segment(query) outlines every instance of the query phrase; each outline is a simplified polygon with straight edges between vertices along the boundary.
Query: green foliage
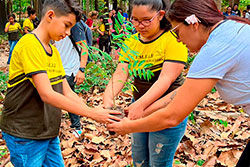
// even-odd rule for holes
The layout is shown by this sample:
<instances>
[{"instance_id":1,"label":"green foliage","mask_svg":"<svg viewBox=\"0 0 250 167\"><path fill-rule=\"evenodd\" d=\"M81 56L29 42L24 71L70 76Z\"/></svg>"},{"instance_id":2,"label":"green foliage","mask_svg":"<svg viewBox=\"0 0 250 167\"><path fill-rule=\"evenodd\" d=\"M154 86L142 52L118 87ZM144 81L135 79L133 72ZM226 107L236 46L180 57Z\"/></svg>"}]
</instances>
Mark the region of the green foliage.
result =
<instances>
[{"instance_id":1,"label":"green foliage","mask_svg":"<svg viewBox=\"0 0 250 167\"><path fill-rule=\"evenodd\" d=\"M226 121L221 120L217 119L219 120L213 120L214 124L217 125L222 125L226 128L228 126L228 122Z\"/></svg>"},{"instance_id":2,"label":"green foliage","mask_svg":"<svg viewBox=\"0 0 250 167\"><path fill-rule=\"evenodd\" d=\"M244 9L245 11L248 4L249 6L250 2L249 0L248 0L240 0L239 3L239 7L238 5L239 10L243 11ZM222 0L222 10L229 6L229 1L227 0Z\"/></svg>"},{"instance_id":3,"label":"green foliage","mask_svg":"<svg viewBox=\"0 0 250 167\"><path fill-rule=\"evenodd\" d=\"M193 112L188 116L188 120L192 122L193 124L197 124L196 123L195 117Z\"/></svg>"},{"instance_id":4,"label":"green foliage","mask_svg":"<svg viewBox=\"0 0 250 167\"><path fill-rule=\"evenodd\" d=\"M5 34L1 35L0 36L0 44L4 43L3 42L8 40L8 37L6 32Z\"/></svg>"},{"instance_id":5,"label":"green foliage","mask_svg":"<svg viewBox=\"0 0 250 167\"><path fill-rule=\"evenodd\" d=\"M212 94L218 91L217 90L215 87L214 87L211 91Z\"/></svg>"},{"instance_id":6,"label":"green foliage","mask_svg":"<svg viewBox=\"0 0 250 167\"><path fill-rule=\"evenodd\" d=\"M7 89L8 74L4 73L5 72L0 71L0 92L4 94L6 93Z\"/></svg>"},{"instance_id":7,"label":"green foliage","mask_svg":"<svg viewBox=\"0 0 250 167\"><path fill-rule=\"evenodd\" d=\"M202 166L205 162L204 160L198 160L197 163L198 166Z\"/></svg>"},{"instance_id":8,"label":"green foliage","mask_svg":"<svg viewBox=\"0 0 250 167\"><path fill-rule=\"evenodd\" d=\"M2 159L8 152L7 148L5 149L0 148L0 159Z\"/></svg>"},{"instance_id":9,"label":"green foliage","mask_svg":"<svg viewBox=\"0 0 250 167\"><path fill-rule=\"evenodd\" d=\"M180 165L182 163L178 160L175 160L174 163L176 165Z\"/></svg>"},{"instance_id":10,"label":"green foliage","mask_svg":"<svg viewBox=\"0 0 250 167\"><path fill-rule=\"evenodd\" d=\"M189 53L188 57L187 64L186 62L185 69L189 68L197 55L190 55Z\"/></svg>"}]
</instances>

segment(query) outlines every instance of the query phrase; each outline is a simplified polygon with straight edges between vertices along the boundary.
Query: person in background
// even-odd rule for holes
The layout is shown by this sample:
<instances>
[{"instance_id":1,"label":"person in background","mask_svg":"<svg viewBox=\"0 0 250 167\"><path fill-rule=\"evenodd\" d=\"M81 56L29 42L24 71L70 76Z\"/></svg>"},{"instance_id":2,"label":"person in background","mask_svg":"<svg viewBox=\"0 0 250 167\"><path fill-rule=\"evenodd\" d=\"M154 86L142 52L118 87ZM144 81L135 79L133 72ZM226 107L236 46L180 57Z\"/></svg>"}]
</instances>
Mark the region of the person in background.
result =
<instances>
[{"instance_id":1,"label":"person in background","mask_svg":"<svg viewBox=\"0 0 250 167\"><path fill-rule=\"evenodd\" d=\"M222 14L225 16L232 16L230 15L235 16L234 12L233 14L232 11L232 7L230 6L228 6L226 10L227 11Z\"/></svg>"},{"instance_id":2,"label":"person in background","mask_svg":"<svg viewBox=\"0 0 250 167\"><path fill-rule=\"evenodd\" d=\"M133 91L133 102L129 107L125 109L128 114L129 119L136 120L151 114L150 112L142 112L158 99L181 86L184 80L183 76L181 74L187 60L188 52L187 48L182 43L178 43L175 37L169 31L171 27L170 24L165 17L165 12L169 7L169 0L134 0L132 6L132 16L131 21L137 30L138 33L134 35L124 42L130 51L121 50L120 54L121 54L117 68L104 93L103 98L104 108L112 107L113 103L113 99L121 90L129 77L129 67L131 71L142 69L146 64L153 64L148 69L154 73L154 76L149 80L138 77L140 76L135 77L134 84L137 89ZM159 131L142 133L132 133L132 151L133 165L136 166L146 167L150 166L161 167L172 167L175 152L179 143L183 136L186 128L187 120L186 119L174 128L166 128ZM135 63L139 64L142 62L146 62L142 67L134 66L128 66ZM138 53L138 56L133 55L134 52Z\"/></svg>"},{"instance_id":3,"label":"person in background","mask_svg":"<svg viewBox=\"0 0 250 167\"><path fill-rule=\"evenodd\" d=\"M80 20L80 21L76 23L74 27L71 30L71 35L57 42L57 40L55 43L61 57L63 66L66 73L66 78L70 87L74 92L75 89L75 85L79 85L83 83L85 79L85 70L88 60L88 48L85 46L91 46L92 44L92 32L90 28L82 21L84 20ZM80 120L80 116L72 113L69 113L70 118L71 122L71 128L75 128L73 132L76 137L80 137L81 133L82 133ZM81 47L79 46L77 45L81 45Z\"/></svg>"},{"instance_id":4,"label":"person in background","mask_svg":"<svg viewBox=\"0 0 250 167\"><path fill-rule=\"evenodd\" d=\"M249 20L250 20L250 5L248 5L247 8L246 18Z\"/></svg>"},{"instance_id":5,"label":"person in background","mask_svg":"<svg viewBox=\"0 0 250 167\"><path fill-rule=\"evenodd\" d=\"M34 9L29 6L27 9L28 15L28 19L27 17L23 23L23 26L24 34L26 34L34 30L34 26L33 21L36 17L36 13L35 9Z\"/></svg>"},{"instance_id":6,"label":"person in background","mask_svg":"<svg viewBox=\"0 0 250 167\"><path fill-rule=\"evenodd\" d=\"M91 11L91 13L90 11L88 15L89 17L86 22L86 23L91 29L92 30L97 30L98 28L97 24L98 12L96 11Z\"/></svg>"},{"instance_id":7,"label":"person in background","mask_svg":"<svg viewBox=\"0 0 250 167\"><path fill-rule=\"evenodd\" d=\"M8 17L8 21L9 21L6 25L4 30L7 34L8 32L8 39L10 47L8 60L7 63L8 64L10 64L11 57L13 50L19 39L19 31L22 34L23 33L20 25L15 19L15 15L14 14L10 14Z\"/></svg>"},{"instance_id":8,"label":"person in background","mask_svg":"<svg viewBox=\"0 0 250 167\"><path fill-rule=\"evenodd\" d=\"M1 115L0 126L3 137L10 152L10 160L13 165L17 167L39 167L43 166L50 167L63 167L64 163L60 147L59 132L61 121L61 110L63 110L79 115L91 118L99 122L108 123L111 119L120 120L111 114L118 114L119 112L108 110L101 108L90 108L72 91L65 77L65 73L58 50L50 43L51 39L57 41L61 40L70 34L70 30L81 18L81 8L77 0L46 0L43 5L42 15L42 19L37 29L32 32L22 37L14 48L9 69L9 76L8 87Z\"/></svg>"},{"instance_id":9,"label":"person in background","mask_svg":"<svg viewBox=\"0 0 250 167\"><path fill-rule=\"evenodd\" d=\"M247 10L243 10L242 14L242 18L246 18L246 16Z\"/></svg>"},{"instance_id":10,"label":"person in background","mask_svg":"<svg viewBox=\"0 0 250 167\"><path fill-rule=\"evenodd\" d=\"M104 16L100 16L100 25L98 29L97 30L98 34L99 32L99 49L102 51L106 50L104 51L109 54L110 53L109 40L110 32L110 28L109 30L110 26L108 24L108 19Z\"/></svg>"},{"instance_id":11,"label":"person in background","mask_svg":"<svg viewBox=\"0 0 250 167\"><path fill-rule=\"evenodd\" d=\"M113 15L113 11L111 10L109 10L108 15L109 30L110 31L109 34L109 51L111 51L112 41L112 33L115 33L113 19L114 21Z\"/></svg>"},{"instance_id":12,"label":"person in background","mask_svg":"<svg viewBox=\"0 0 250 167\"><path fill-rule=\"evenodd\" d=\"M232 12L233 13L238 16L241 17L241 13L239 9L238 8L238 4L234 4Z\"/></svg>"},{"instance_id":13,"label":"person in background","mask_svg":"<svg viewBox=\"0 0 250 167\"><path fill-rule=\"evenodd\" d=\"M214 0L175 0L168 13L168 17L173 27L171 31L178 41L183 43L188 47L190 52L198 53L191 66L184 84L178 89L150 106L143 112L155 112L144 118L136 120L130 120L125 118L120 122L115 122L109 126L109 130L122 134L140 132L152 132L161 130L167 128L175 127L187 117L207 94L215 87L221 96L226 102L243 107L244 112L250 115L250 61L249 57L250 49L250 21L237 16L225 18L218 10ZM249 167L250 163L249 159L250 155L250 143L248 143L236 167Z\"/></svg>"}]
</instances>

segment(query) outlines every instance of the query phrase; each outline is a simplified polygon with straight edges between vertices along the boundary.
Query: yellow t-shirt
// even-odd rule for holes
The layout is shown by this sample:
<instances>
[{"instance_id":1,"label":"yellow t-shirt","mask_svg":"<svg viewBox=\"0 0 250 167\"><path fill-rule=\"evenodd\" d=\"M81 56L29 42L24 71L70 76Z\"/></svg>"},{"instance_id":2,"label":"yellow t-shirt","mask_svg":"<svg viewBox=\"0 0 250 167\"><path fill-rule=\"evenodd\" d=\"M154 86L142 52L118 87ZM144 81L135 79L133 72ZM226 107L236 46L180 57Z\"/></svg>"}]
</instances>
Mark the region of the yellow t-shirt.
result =
<instances>
[{"instance_id":1,"label":"yellow t-shirt","mask_svg":"<svg viewBox=\"0 0 250 167\"><path fill-rule=\"evenodd\" d=\"M33 31L34 30L34 26L32 21L28 18L24 20L26 21L23 22L23 28L27 27L29 32Z\"/></svg>"},{"instance_id":2,"label":"yellow t-shirt","mask_svg":"<svg viewBox=\"0 0 250 167\"><path fill-rule=\"evenodd\" d=\"M130 38L126 40L124 45L124 49L122 49L120 53L122 56L119 57L119 61L128 62L132 63L136 61L138 61L137 65L135 67L131 66L130 70L141 68L141 69L147 64L152 64L152 65L149 69L153 72L160 71L162 68L163 63L166 61L175 62L179 62L184 64L187 62L188 52L186 46L181 43L178 43L175 37L169 32L164 32L164 33L154 40L149 42L144 42L139 39L139 35L138 33L134 35ZM145 63L139 67L140 62L145 60ZM127 48L131 48L130 49L126 49Z\"/></svg>"},{"instance_id":3,"label":"yellow t-shirt","mask_svg":"<svg viewBox=\"0 0 250 167\"><path fill-rule=\"evenodd\" d=\"M105 25L103 24L101 24L99 28L101 32L105 32Z\"/></svg>"},{"instance_id":4,"label":"yellow t-shirt","mask_svg":"<svg viewBox=\"0 0 250 167\"><path fill-rule=\"evenodd\" d=\"M10 25L9 21L6 25L5 28L9 26L9 30L8 30L8 33L17 32L18 31L21 30L21 27L20 24L16 22L15 23L14 25ZM9 25L10 25L10 26Z\"/></svg>"},{"instance_id":5,"label":"yellow t-shirt","mask_svg":"<svg viewBox=\"0 0 250 167\"><path fill-rule=\"evenodd\" d=\"M188 55L188 51L185 45L178 43L175 37L169 32L163 32L159 37L152 41L148 42L144 42L139 39L139 34L136 34L126 40L122 47L120 54L119 61L121 62L130 63L129 67L131 71L140 69L151 70L154 74L150 80L146 80L142 77L136 76L134 81L134 85L137 89L137 91L133 91L133 95L135 100L139 99L142 95L146 93L155 82L157 81L162 69L163 63L166 62L175 62L185 64L187 60ZM182 83L185 81L180 73L180 76L172 83L167 91L163 95L163 96L167 94L182 85ZM149 67L144 67L149 64L152 65Z\"/></svg>"},{"instance_id":6,"label":"yellow t-shirt","mask_svg":"<svg viewBox=\"0 0 250 167\"><path fill-rule=\"evenodd\" d=\"M0 124L0 128L5 132L14 136L31 139L46 139L58 136L61 121L61 109L55 107L44 102L41 98L33 82L32 75L43 73L47 73L52 89L61 94L63 93L63 80L65 77L65 73L58 50L54 46L50 45L52 52L52 54L47 53L40 41L34 34L27 34L21 38L13 50L9 71L9 77L8 88L4 103Z\"/></svg>"}]
</instances>

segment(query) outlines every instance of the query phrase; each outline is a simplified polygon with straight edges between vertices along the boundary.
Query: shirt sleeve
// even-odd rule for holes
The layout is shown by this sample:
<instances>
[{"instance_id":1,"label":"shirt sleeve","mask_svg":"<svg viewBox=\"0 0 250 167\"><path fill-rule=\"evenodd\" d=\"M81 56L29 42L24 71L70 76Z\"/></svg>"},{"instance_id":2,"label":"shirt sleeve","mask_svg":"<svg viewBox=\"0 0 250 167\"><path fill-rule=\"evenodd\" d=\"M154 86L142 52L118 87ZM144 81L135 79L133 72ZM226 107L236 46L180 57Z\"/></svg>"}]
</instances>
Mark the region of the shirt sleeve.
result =
<instances>
[{"instance_id":1,"label":"shirt sleeve","mask_svg":"<svg viewBox=\"0 0 250 167\"><path fill-rule=\"evenodd\" d=\"M238 54L233 54L233 50L237 49L232 46L228 45L222 45L218 43L220 42L217 42L213 44L205 44L196 57L190 68L187 78L207 78L222 79L228 71L232 70L237 62L238 62L237 55Z\"/></svg>"},{"instance_id":2,"label":"shirt sleeve","mask_svg":"<svg viewBox=\"0 0 250 167\"><path fill-rule=\"evenodd\" d=\"M6 29L7 27L10 23L8 22L5 26Z\"/></svg>"},{"instance_id":3,"label":"shirt sleeve","mask_svg":"<svg viewBox=\"0 0 250 167\"><path fill-rule=\"evenodd\" d=\"M172 62L176 62L184 64L187 62L188 53L188 49L187 48L183 43L179 42L178 43L176 39L174 39L176 38L171 35L173 34L169 34L168 39L169 41L167 45L166 46L165 62L167 61Z\"/></svg>"},{"instance_id":4,"label":"shirt sleeve","mask_svg":"<svg viewBox=\"0 0 250 167\"><path fill-rule=\"evenodd\" d=\"M18 30L21 30L21 26L18 22L17 25Z\"/></svg>"},{"instance_id":5,"label":"shirt sleeve","mask_svg":"<svg viewBox=\"0 0 250 167\"><path fill-rule=\"evenodd\" d=\"M43 54L42 56L41 50L37 49L39 47L33 46L31 48L29 44L26 44L22 49L21 55L23 56L21 57L24 70L24 73L29 77L30 77L34 74L41 73L46 73L46 59Z\"/></svg>"},{"instance_id":6,"label":"shirt sleeve","mask_svg":"<svg viewBox=\"0 0 250 167\"><path fill-rule=\"evenodd\" d=\"M83 24L79 22L71 29L72 36L74 40L76 43L77 44L82 42L83 40L86 44L86 38L85 31L84 27L79 24ZM85 28L87 28L86 26Z\"/></svg>"}]
</instances>

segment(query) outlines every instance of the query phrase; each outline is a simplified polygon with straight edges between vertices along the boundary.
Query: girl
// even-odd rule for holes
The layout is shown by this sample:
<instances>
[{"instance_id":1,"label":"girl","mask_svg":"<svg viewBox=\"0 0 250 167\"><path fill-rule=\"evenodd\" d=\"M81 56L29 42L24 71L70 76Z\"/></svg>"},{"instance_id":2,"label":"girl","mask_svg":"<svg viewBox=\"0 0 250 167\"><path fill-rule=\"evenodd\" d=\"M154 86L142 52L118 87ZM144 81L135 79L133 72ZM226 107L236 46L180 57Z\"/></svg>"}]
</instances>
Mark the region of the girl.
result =
<instances>
[{"instance_id":1,"label":"girl","mask_svg":"<svg viewBox=\"0 0 250 167\"><path fill-rule=\"evenodd\" d=\"M235 105L241 105L246 113L250 114L250 71L249 67L250 63L249 55L250 51L250 21L239 17L231 17L227 19L219 12L215 3L213 0L176 0L170 8L168 16L173 26L172 32L178 40L184 42L191 52L199 52L190 69L186 80L179 90L172 102L166 107L159 110L153 114L143 119L132 121L125 119L118 123L114 123L109 126L110 130L118 132L122 134L133 132L157 131L167 128L174 127L184 120L193 110L196 106L206 95L215 86L224 100ZM250 155L250 144L248 144L239 161L237 166L241 167L250 165L249 157ZM148 110L154 110L163 107L165 103L170 100L166 97L151 106Z\"/></svg>"},{"instance_id":2,"label":"girl","mask_svg":"<svg viewBox=\"0 0 250 167\"><path fill-rule=\"evenodd\" d=\"M59 133L61 118L61 109L75 114L92 118L99 122L106 123L111 119L116 119L118 118L109 114L118 112L106 110L99 108L90 108L71 90L65 77L65 73L58 50L54 46L50 44L50 40L58 41L64 38L70 34L70 30L81 17L81 9L77 0L45 0L43 7L43 18L37 29L30 33L23 36L17 44L13 52L12 62L9 69L9 77L8 88L1 117L0 127L2 131L3 137L10 152L10 158L13 165L16 166L35 167L48 166L63 167L64 165L60 147Z\"/></svg>"},{"instance_id":3,"label":"girl","mask_svg":"<svg viewBox=\"0 0 250 167\"><path fill-rule=\"evenodd\" d=\"M20 24L15 21L15 16L14 14L10 14L8 17L9 22L6 24L5 28L5 32L8 33L8 38L10 47L9 56L7 63L7 64L11 64L10 63L12 52L15 46L19 39L19 32L22 33L21 27Z\"/></svg>"},{"instance_id":4,"label":"girl","mask_svg":"<svg viewBox=\"0 0 250 167\"><path fill-rule=\"evenodd\" d=\"M109 53L108 54L110 53L109 46L109 42L110 30L109 32L110 28L109 30L110 27L108 23L108 19L103 16L101 16L100 19L100 25L98 29L97 30L98 34L99 32L99 48L102 52L103 51L105 47L105 52Z\"/></svg>"},{"instance_id":5,"label":"girl","mask_svg":"<svg viewBox=\"0 0 250 167\"><path fill-rule=\"evenodd\" d=\"M135 0L132 5L133 7L131 21L135 27L138 33L125 42L128 47L133 51L130 52L121 51L122 57L119 58L120 62L113 76L113 83L111 80L106 89L103 97L104 103L104 107L111 107L113 98L112 91L114 91L114 95L117 95L121 90L128 77L128 70L129 62L125 59L129 58L133 62L129 55L133 55L132 52L139 52L138 57L134 56L135 61L138 60L139 62L144 61L153 64L149 69L154 73L154 77L150 81L138 78L140 77L135 78L134 84L138 90L133 92L133 95L135 102L128 107L127 109L130 119L134 120L152 114L150 113L143 112L147 107L162 96L177 88L182 84L183 80L181 73L187 60L187 49L183 44L179 43L169 31L170 25L164 16L169 3L168 1L156 0ZM134 166L138 166L139 165L143 167L152 166L161 167L168 166L166 167L172 166L174 155L177 147L184 134L187 120L186 119L174 128L164 129L160 131L147 133L134 133L132 136L132 154ZM139 41L135 39L139 37ZM125 69L127 73L123 73Z\"/></svg>"},{"instance_id":6,"label":"girl","mask_svg":"<svg viewBox=\"0 0 250 167\"><path fill-rule=\"evenodd\" d=\"M26 18L23 24L24 34L26 34L34 30L34 27L33 20L36 19L36 13L35 9L33 9L29 6L27 9L28 14L28 18Z\"/></svg>"}]
</instances>

